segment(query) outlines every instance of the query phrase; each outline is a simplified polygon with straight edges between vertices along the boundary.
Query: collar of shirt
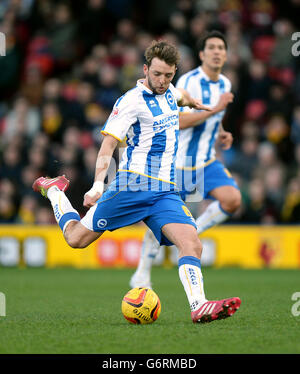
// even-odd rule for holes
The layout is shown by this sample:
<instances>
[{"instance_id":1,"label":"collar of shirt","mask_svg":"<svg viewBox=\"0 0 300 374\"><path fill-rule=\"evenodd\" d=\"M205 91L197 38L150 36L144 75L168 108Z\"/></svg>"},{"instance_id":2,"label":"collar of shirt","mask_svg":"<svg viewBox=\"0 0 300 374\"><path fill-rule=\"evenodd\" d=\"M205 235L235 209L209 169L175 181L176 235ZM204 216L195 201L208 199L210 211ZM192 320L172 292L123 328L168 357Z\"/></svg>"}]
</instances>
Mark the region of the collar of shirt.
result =
<instances>
[{"instance_id":1,"label":"collar of shirt","mask_svg":"<svg viewBox=\"0 0 300 374\"><path fill-rule=\"evenodd\" d=\"M203 74L205 79L210 83L211 83L215 84L220 82L220 78L216 81L211 80L209 76L205 73L201 66L198 67L200 68L198 68L200 72L201 73Z\"/></svg>"},{"instance_id":2,"label":"collar of shirt","mask_svg":"<svg viewBox=\"0 0 300 374\"><path fill-rule=\"evenodd\" d=\"M137 81L137 85L142 91L146 91L148 94L160 97L165 95L167 91L161 95L155 94L154 94L152 90L147 87L144 83L145 79L140 79Z\"/></svg>"}]
</instances>

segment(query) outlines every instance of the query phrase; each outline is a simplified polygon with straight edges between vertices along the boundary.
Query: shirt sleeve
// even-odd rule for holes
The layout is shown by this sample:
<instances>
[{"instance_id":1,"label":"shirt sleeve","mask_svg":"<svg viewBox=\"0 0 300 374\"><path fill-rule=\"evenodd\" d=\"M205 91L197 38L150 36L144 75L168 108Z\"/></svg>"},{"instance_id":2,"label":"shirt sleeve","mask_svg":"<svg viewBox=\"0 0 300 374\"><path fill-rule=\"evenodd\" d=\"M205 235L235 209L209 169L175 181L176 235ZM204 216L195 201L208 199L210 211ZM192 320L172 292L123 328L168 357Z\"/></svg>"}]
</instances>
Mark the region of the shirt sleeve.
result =
<instances>
[{"instance_id":1,"label":"shirt sleeve","mask_svg":"<svg viewBox=\"0 0 300 374\"><path fill-rule=\"evenodd\" d=\"M231 92L232 86L231 82L229 81L231 80L227 80L227 88L226 92Z\"/></svg>"},{"instance_id":2,"label":"shirt sleeve","mask_svg":"<svg viewBox=\"0 0 300 374\"><path fill-rule=\"evenodd\" d=\"M110 135L112 136L121 142L125 138L128 131L131 125L137 121L137 117L136 104L131 96L125 94L117 100L110 115L101 131L102 134L106 135Z\"/></svg>"},{"instance_id":3,"label":"shirt sleeve","mask_svg":"<svg viewBox=\"0 0 300 374\"><path fill-rule=\"evenodd\" d=\"M178 80L176 84L176 88L184 88L185 90L186 80L184 75L182 76L181 76Z\"/></svg>"},{"instance_id":4,"label":"shirt sleeve","mask_svg":"<svg viewBox=\"0 0 300 374\"><path fill-rule=\"evenodd\" d=\"M170 89L175 98L177 102L181 100L183 96L182 92L176 88L175 88L173 84L170 84Z\"/></svg>"},{"instance_id":5,"label":"shirt sleeve","mask_svg":"<svg viewBox=\"0 0 300 374\"><path fill-rule=\"evenodd\" d=\"M190 95L191 93L191 81L187 79L186 75L182 75L178 80L176 84L176 89L181 88L189 92ZM180 113L189 113L194 112L194 109L187 106L184 106L179 108ZM179 91L178 89L177 91ZM193 96L192 94L191 96Z\"/></svg>"},{"instance_id":6,"label":"shirt sleeve","mask_svg":"<svg viewBox=\"0 0 300 374\"><path fill-rule=\"evenodd\" d=\"M224 84L224 92L231 92L232 86L231 82L227 77L222 74L220 76L220 80L223 80Z\"/></svg>"}]
</instances>

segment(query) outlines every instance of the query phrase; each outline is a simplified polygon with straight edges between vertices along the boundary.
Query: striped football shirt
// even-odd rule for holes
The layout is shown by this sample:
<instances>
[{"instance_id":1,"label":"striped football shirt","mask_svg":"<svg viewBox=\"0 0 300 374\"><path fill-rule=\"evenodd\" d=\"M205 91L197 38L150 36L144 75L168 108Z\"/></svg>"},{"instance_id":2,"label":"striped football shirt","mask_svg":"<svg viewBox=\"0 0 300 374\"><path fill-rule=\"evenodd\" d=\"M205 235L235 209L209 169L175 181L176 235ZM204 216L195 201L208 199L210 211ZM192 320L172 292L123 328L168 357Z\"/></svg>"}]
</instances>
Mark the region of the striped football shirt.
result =
<instances>
[{"instance_id":1,"label":"striped football shirt","mask_svg":"<svg viewBox=\"0 0 300 374\"><path fill-rule=\"evenodd\" d=\"M126 142L127 146L124 151L119 166L119 172L123 171L140 174L148 177L171 183L176 183L175 163L178 144L179 124L179 112L177 103L182 97L182 93L171 84L166 92L161 95L156 95L144 85L142 80L139 80L134 88L128 91L117 100L109 117L102 130L103 135L108 134L121 141L126 137Z\"/></svg>"},{"instance_id":2,"label":"striped football shirt","mask_svg":"<svg viewBox=\"0 0 300 374\"><path fill-rule=\"evenodd\" d=\"M176 167L181 169L188 168L194 168L201 167L215 158L215 142L218 135L219 126L224 116L225 110L208 118L205 122L193 127L180 130ZM222 93L230 92L231 88L231 84L228 78L221 74L218 81L212 81L205 73L200 66L180 77L177 83L176 87L183 88L188 91L191 96L197 98L201 99L203 104L211 107L215 106L218 102ZM188 107L181 107L179 112L194 112L195 110Z\"/></svg>"}]
</instances>

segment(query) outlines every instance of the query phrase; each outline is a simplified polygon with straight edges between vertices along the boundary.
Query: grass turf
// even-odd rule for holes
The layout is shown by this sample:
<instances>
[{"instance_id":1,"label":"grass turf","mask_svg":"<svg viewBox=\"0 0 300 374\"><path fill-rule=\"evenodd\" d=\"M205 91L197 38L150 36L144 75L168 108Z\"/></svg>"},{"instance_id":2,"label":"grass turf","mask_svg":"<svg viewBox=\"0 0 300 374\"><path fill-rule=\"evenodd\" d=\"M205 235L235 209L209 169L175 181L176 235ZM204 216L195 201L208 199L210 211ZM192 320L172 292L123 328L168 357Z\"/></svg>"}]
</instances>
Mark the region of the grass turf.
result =
<instances>
[{"instance_id":1,"label":"grass turf","mask_svg":"<svg viewBox=\"0 0 300 374\"><path fill-rule=\"evenodd\" d=\"M129 289L128 282L133 270L124 269L120 270L105 269L97 270L53 269L16 269L0 268L0 291L6 294L6 317L0 317L0 353L53 353L58 354L65 353L148 354L157 353L161 354L244 353L258 354L279 353L300 353L300 317L292 316L291 309L295 301L291 300L292 294L300 291L299 270L246 270L234 268L215 269L211 268L203 268L206 295L209 299L239 296L242 300L241 308L233 317L206 324L192 324L185 293L178 277L177 269L153 268L153 287L161 299L162 311L158 320L152 325L133 325L128 323L121 314L121 301L123 296Z\"/></svg>"}]
</instances>

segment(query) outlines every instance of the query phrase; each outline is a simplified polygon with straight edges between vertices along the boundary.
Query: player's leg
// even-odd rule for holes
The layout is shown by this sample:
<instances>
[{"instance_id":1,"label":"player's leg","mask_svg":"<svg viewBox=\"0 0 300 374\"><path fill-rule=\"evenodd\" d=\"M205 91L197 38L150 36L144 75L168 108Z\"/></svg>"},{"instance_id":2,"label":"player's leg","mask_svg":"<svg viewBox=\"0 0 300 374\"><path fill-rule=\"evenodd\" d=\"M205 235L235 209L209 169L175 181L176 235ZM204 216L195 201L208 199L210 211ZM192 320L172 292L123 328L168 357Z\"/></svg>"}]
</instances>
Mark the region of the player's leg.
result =
<instances>
[{"instance_id":1,"label":"player's leg","mask_svg":"<svg viewBox=\"0 0 300 374\"><path fill-rule=\"evenodd\" d=\"M216 188L210 192L210 195L214 198L219 201L221 209L225 212L230 215L234 213L240 206L241 202L241 195L240 191L236 188L232 186L225 185L220 187Z\"/></svg>"},{"instance_id":2,"label":"player's leg","mask_svg":"<svg viewBox=\"0 0 300 374\"><path fill-rule=\"evenodd\" d=\"M202 244L197 234L195 222L190 212L177 193L170 193L157 201L152 207L151 214L145 222L151 229L160 244L164 244L169 246L175 244L179 252L179 259L178 263L179 271L179 277L186 293L191 310L193 312L206 302L201 269L201 262Z\"/></svg>"},{"instance_id":3,"label":"player's leg","mask_svg":"<svg viewBox=\"0 0 300 374\"><path fill-rule=\"evenodd\" d=\"M146 287L151 288L151 271L154 260L160 249L160 245L154 235L150 229L148 229L144 237L142 247L141 253L138 266L135 272L131 278L129 283L132 288L139 287Z\"/></svg>"},{"instance_id":4,"label":"player's leg","mask_svg":"<svg viewBox=\"0 0 300 374\"><path fill-rule=\"evenodd\" d=\"M66 191L69 185L69 182L63 175L56 178L46 178L42 177L37 179L33 184L34 191L39 192L50 200L56 221L61 229L66 240L69 245L74 248L84 248L101 236L102 232L94 232L88 229L80 223L81 218L78 213L73 207L64 192Z\"/></svg>"},{"instance_id":5,"label":"player's leg","mask_svg":"<svg viewBox=\"0 0 300 374\"><path fill-rule=\"evenodd\" d=\"M213 201L205 210L196 220L197 228L198 233L201 233L214 226L222 223L229 219L233 213L237 210L240 205L241 201L241 195L239 190L234 187L230 186L223 186L215 189L210 192L210 196L214 198L217 201Z\"/></svg>"},{"instance_id":6,"label":"player's leg","mask_svg":"<svg viewBox=\"0 0 300 374\"><path fill-rule=\"evenodd\" d=\"M95 232L88 229L79 222L73 221L67 225L63 233L65 239L69 245L73 248L85 248L99 238L104 232Z\"/></svg>"},{"instance_id":7,"label":"player's leg","mask_svg":"<svg viewBox=\"0 0 300 374\"><path fill-rule=\"evenodd\" d=\"M235 181L230 174L219 161L215 161L210 165L204 168L204 198L212 198L216 200L210 204L200 216L196 220L197 230L199 234L214 226L222 223L229 219L234 212L238 209L241 203L241 194Z\"/></svg>"},{"instance_id":8,"label":"player's leg","mask_svg":"<svg viewBox=\"0 0 300 374\"><path fill-rule=\"evenodd\" d=\"M202 245L197 233L194 219L186 206L180 198L178 194L171 193L157 201L151 208L150 215L144 222L150 227L160 244L170 245L175 244L179 251L179 258L178 263L179 277L182 283L189 302L193 322L207 322L222 318L230 317L238 308L240 304L240 298L235 298L225 299L217 301L208 301L205 296L201 264Z\"/></svg>"},{"instance_id":9,"label":"player's leg","mask_svg":"<svg viewBox=\"0 0 300 374\"><path fill-rule=\"evenodd\" d=\"M148 229L143 239L142 248L139 261L138 266L135 272L131 278L129 284L132 288L137 287L147 287L151 288L151 271L153 264L155 258L159 251L161 247L155 236L152 231ZM194 188L190 186L191 181L184 181L184 171L180 169L176 169L177 177L177 185L180 190L181 197L184 202L186 194L184 187L187 186L192 189ZM187 176L191 179L189 175Z\"/></svg>"},{"instance_id":10,"label":"player's leg","mask_svg":"<svg viewBox=\"0 0 300 374\"><path fill-rule=\"evenodd\" d=\"M179 250L179 259L178 263L179 271L179 276L187 296L191 310L191 316L194 323L203 323L226 318L232 316L240 307L241 301L238 297L234 297L220 300L208 301L205 297L203 282L203 278L201 270L201 264L200 260L202 251L202 246L198 236L197 232L193 226L174 223L164 225L162 231L164 235L176 245Z\"/></svg>"},{"instance_id":11,"label":"player's leg","mask_svg":"<svg viewBox=\"0 0 300 374\"><path fill-rule=\"evenodd\" d=\"M178 268L179 272L179 276L187 296L190 306L192 312L196 310L207 301L205 296L202 271L201 270L201 263L202 245L196 231L195 227L189 224L174 223L170 223L162 226L162 232L177 248L179 252Z\"/></svg>"}]
</instances>

